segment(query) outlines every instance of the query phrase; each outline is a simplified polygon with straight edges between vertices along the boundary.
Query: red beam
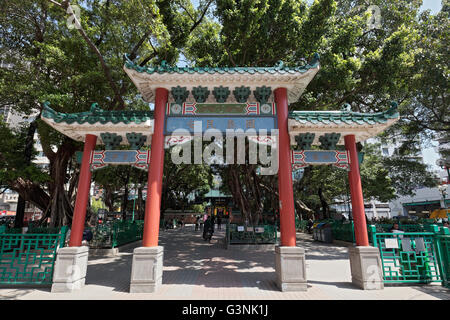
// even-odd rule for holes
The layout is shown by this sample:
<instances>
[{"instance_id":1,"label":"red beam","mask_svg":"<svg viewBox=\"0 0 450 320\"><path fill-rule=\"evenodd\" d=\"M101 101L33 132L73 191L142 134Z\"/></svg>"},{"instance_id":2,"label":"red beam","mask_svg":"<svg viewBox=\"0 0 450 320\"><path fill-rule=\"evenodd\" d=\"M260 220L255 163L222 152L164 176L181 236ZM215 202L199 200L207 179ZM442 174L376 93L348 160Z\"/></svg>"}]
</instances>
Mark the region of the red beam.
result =
<instances>
[{"instance_id":1,"label":"red beam","mask_svg":"<svg viewBox=\"0 0 450 320\"><path fill-rule=\"evenodd\" d=\"M296 246L296 240L295 217L294 204L291 157L290 140L288 132L288 109L287 88L279 88L274 91L275 100L277 107L277 112L279 136L279 161L278 182L280 209L280 224L281 246Z\"/></svg>"},{"instance_id":2,"label":"red beam","mask_svg":"<svg viewBox=\"0 0 450 320\"><path fill-rule=\"evenodd\" d=\"M346 150L348 151L350 160L350 170L348 174L352 206L352 212L354 224L356 244L358 246L369 246L366 221L364 207L364 202L361 183L357 150L354 135L348 135L344 137Z\"/></svg>"},{"instance_id":3,"label":"red beam","mask_svg":"<svg viewBox=\"0 0 450 320\"><path fill-rule=\"evenodd\" d=\"M147 199L145 209L145 213L143 237L143 247L149 247L158 246L160 215L161 196L162 188L162 182L164 162L164 133L165 107L168 100L168 90L163 88L157 88L156 91L154 117L154 132L152 137L150 162L148 174L148 186Z\"/></svg>"},{"instance_id":4,"label":"red beam","mask_svg":"<svg viewBox=\"0 0 450 320\"><path fill-rule=\"evenodd\" d=\"M70 236L69 247L76 247L81 246L85 222L86 212L89 197L92 171L91 173L90 167L91 155L95 148L97 136L87 134L85 140L85 141L79 179L77 193Z\"/></svg>"}]
</instances>

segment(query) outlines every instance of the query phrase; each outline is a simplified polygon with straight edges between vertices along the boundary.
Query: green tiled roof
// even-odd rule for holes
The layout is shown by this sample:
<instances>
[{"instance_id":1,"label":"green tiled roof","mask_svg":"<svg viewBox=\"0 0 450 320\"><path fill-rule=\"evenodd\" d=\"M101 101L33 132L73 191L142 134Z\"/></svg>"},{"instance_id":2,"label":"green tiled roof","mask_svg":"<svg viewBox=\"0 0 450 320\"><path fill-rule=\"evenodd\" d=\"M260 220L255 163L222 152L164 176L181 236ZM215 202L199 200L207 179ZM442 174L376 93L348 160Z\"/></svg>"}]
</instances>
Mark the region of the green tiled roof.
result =
<instances>
[{"instance_id":1,"label":"green tiled roof","mask_svg":"<svg viewBox=\"0 0 450 320\"><path fill-rule=\"evenodd\" d=\"M127 124L130 123L135 123L137 124L145 122L153 118L153 111L137 111L133 110L119 111L116 110L110 111L99 108L97 103L92 104L90 111L77 113L63 113L57 112L50 108L48 102L45 102L42 114L42 118L52 119L57 123L64 122L68 124L76 123L81 124L86 123L93 124L98 123L105 124L109 122L114 124L121 123Z\"/></svg>"},{"instance_id":2,"label":"green tiled roof","mask_svg":"<svg viewBox=\"0 0 450 320\"><path fill-rule=\"evenodd\" d=\"M195 74L193 73L201 74L206 73L213 74L217 73L222 74L262 74L267 73L276 74L295 73L299 72L304 73L310 69L315 68L319 65L320 56L316 53L313 57L312 61L305 65L301 66L290 67L284 66L283 62L279 61L277 65L273 67L185 67L169 66L166 61L162 61L161 65L153 67L142 67L130 60L126 54L124 56L126 61L125 66L126 68L135 70L141 73L145 72L149 74L158 73L160 74L165 73L174 74L172 73L184 74L182 73Z\"/></svg>"},{"instance_id":3,"label":"green tiled roof","mask_svg":"<svg viewBox=\"0 0 450 320\"><path fill-rule=\"evenodd\" d=\"M309 122L314 124L318 123L331 124L329 123L339 124L343 123L348 124L356 124L363 125L367 124L371 125L376 124L384 124L390 119L395 119L399 117L399 113L397 111L397 103L392 102L390 108L384 112L372 113L361 113L349 111L294 111L289 113L289 118L303 123Z\"/></svg>"}]
</instances>

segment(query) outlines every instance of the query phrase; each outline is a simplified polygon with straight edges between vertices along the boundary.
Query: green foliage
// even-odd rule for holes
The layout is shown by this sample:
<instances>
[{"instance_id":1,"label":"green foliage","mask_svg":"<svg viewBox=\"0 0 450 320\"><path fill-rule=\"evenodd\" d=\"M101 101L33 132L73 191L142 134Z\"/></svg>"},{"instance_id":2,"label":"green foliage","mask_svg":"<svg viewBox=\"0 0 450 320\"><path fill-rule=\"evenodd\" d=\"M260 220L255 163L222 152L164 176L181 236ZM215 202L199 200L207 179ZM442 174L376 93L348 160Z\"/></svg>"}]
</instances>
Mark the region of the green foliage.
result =
<instances>
[{"instance_id":1,"label":"green foliage","mask_svg":"<svg viewBox=\"0 0 450 320\"><path fill-rule=\"evenodd\" d=\"M44 183L49 181L49 176L43 172L33 163L26 165L24 152L27 129L25 125L11 129L0 117L0 186L13 188L17 190L16 181L19 179L32 181L36 184ZM35 149L32 155L33 159L37 154Z\"/></svg>"},{"instance_id":2,"label":"green foliage","mask_svg":"<svg viewBox=\"0 0 450 320\"><path fill-rule=\"evenodd\" d=\"M302 64L317 51L321 57L321 70L309 85L298 102L291 104L291 110L335 110L347 102L354 111L381 111L388 107L391 100L398 100L402 119L386 136L396 133L409 139L403 148L403 155L413 154L417 137L432 137L436 133L448 135L448 13L448 1L443 1L443 10L435 16L425 13L419 16L420 0L372 0L369 5L377 5L381 11L381 24L375 28L369 28L368 2L361 0L316 0L311 4L305 0L200 0L196 8L190 0L102 0L70 1L81 8L80 17L82 31L68 28L66 10L47 0L6 0L0 5L0 59L13 67L0 69L0 107L9 106L28 115L40 109L42 101L49 101L56 111L71 112L87 111L94 101L106 109L148 109L148 105L141 99L135 87L123 71L123 54L128 52L130 59L140 64L159 64L163 59L173 66L182 53L189 64L199 66L273 66L281 59L287 67ZM366 159L361 168L364 196L386 200L392 198L393 187L400 194L407 194L417 185L431 185L431 176L426 173L426 167L400 157L383 159L366 145ZM2 125L0 135L0 182L11 185L21 179L42 183L46 183L45 174L33 165L23 167L20 159L24 141L23 130L9 131ZM187 195L198 186L203 193L210 185L209 167L174 165L166 158L164 200L180 207ZM313 207L319 204L317 187L322 186L324 197L330 200L345 193L345 171L326 167L313 167L298 188L297 196ZM81 144L70 143L60 134L39 120L38 132L44 151L49 158L51 168L56 168L62 163L61 171L51 173L53 178L65 171L66 161ZM113 190L123 187L119 179L110 179L130 173L129 181L146 181L140 174L120 168L108 168L95 176L96 181ZM254 193L263 195L260 200L275 209L273 196L277 180L265 176L254 183L266 187ZM41 189L53 196L53 185L49 182ZM244 194L254 187L249 184L239 188ZM245 170L239 177L254 177Z\"/></svg>"},{"instance_id":3,"label":"green foliage","mask_svg":"<svg viewBox=\"0 0 450 320\"><path fill-rule=\"evenodd\" d=\"M162 208L181 209L185 209L187 206L190 194L194 193L200 197L211 189L213 178L211 169L208 165L182 164L177 165L172 162L170 152L166 152L165 154L162 198Z\"/></svg>"},{"instance_id":4,"label":"green foliage","mask_svg":"<svg viewBox=\"0 0 450 320\"><path fill-rule=\"evenodd\" d=\"M203 204L194 204L196 205L192 205L192 210L193 210L197 213L204 213L205 211L205 205Z\"/></svg>"},{"instance_id":5,"label":"green foliage","mask_svg":"<svg viewBox=\"0 0 450 320\"><path fill-rule=\"evenodd\" d=\"M131 60L138 60L140 64L158 63L165 59L170 64L175 63L189 35L199 26L210 3L203 3L195 10L189 1L137 0L124 1L105 0L70 1L72 5L80 6L80 29L68 27L68 21L73 20L66 12L66 5L69 1L28 0L5 0L0 3L0 59L3 64L10 64L10 68L0 68L0 107L10 106L16 111L29 115L41 109L43 101L49 101L56 111L70 113L87 111L92 103L96 102L106 110L131 108L148 110L149 106L140 97L136 88L123 70L123 54L128 53ZM62 199L70 199L71 195L59 195L65 192L62 184L67 181L60 178L67 169L67 165L76 148L81 148L82 144L71 141L40 120L37 131L45 154L49 159L52 179L46 185L42 185L40 191L48 196L46 202L60 203ZM45 174L32 166L26 169L7 170L15 167L14 162L20 167L20 161L10 157L9 163L2 166L2 182L12 187L19 180L24 181L22 193L33 192L27 187L41 181L36 175ZM51 206L56 215L71 217L72 213L69 206ZM11 144L7 150L24 150L11 145L16 141L8 138ZM46 208L47 203L40 206Z\"/></svg>"},{"instance_id":6,"label":"green foliage","mask_svg":"<svg viewBox=\"0 0 450 320\"><path fill-rule=\"evenodd\" d=\"M105 209L106 207L104 203L101 199L91 199L91 210L96 214L97 214L99 209Z\"/></svg>"}]
</instances>

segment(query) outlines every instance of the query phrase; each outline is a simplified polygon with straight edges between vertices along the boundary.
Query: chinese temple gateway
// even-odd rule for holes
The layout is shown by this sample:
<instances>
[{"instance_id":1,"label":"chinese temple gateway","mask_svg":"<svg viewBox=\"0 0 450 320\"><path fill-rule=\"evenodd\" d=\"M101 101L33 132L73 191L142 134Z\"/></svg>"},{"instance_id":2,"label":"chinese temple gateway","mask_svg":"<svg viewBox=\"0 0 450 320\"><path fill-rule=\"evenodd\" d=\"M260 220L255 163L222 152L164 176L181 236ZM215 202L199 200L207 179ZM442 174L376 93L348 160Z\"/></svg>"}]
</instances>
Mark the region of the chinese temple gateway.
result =
<instances>
[{"instance_id":1,"label":"chinese temple gateway","mask_svg":"<svg viewBox=\"0 0 450 320\"><path fill-rule=\"evenodd\" d=\"M154 111L105 111L94 103L89 111L71 114L56 112L46 103L41 118L52 127L75 140L85 142L69 246L60 250L57 260L52 292L71 291L83 285L86 273L88 248L81 246L92 171L107 165L129 164L148 171L148 185L143 238L143 246L134 250L130 288L130 292L154 292L162 282L163 258L163 248L158 243L164 151L174 145L190 143L193 134L204 133L213 128L223 133L230 129L242 133L259 146L269 144L278 151L278 176L281 242L275 249L275 267L278 285L281 291L306 290L307 286L304 249L296 246L296 239L292 171L310 165L331 164L348 171L356 241L356 247L349 248L353 283L364 289L383 289L379 249L369 246L356 143L377 135L399 119L396 103L380 113L358 113L350 111L349 106L337 111L288 111L289 103L297 101L320 68L319 58L316 54L310 63L296 67L286 67L280 62L276 67L234 67L224 68L170 67L165 62L155 67L140 67L128 59L123 68L147 102L154 103ZM71 266L77 266L81 271L75 276L66 274L64 270ZM130 145L129 150L114 150L120 145ZM263 129L269 133L262 137L257 133ZM95 150L96 145L105 145L105 150ZM141 150L144 145L151 146L151 151ZM336 147L344 144L345 150Z\"/></svg>"}]
</instances>

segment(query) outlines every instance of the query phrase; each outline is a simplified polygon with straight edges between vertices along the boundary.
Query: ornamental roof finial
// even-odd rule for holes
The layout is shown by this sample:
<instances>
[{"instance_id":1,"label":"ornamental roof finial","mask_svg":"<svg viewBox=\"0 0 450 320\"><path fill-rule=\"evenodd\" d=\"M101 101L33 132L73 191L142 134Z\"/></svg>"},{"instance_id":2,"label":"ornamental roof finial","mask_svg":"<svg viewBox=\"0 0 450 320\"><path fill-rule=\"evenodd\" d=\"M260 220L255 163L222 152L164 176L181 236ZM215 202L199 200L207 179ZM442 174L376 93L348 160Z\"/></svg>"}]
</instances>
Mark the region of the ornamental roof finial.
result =
<instances>
[{"instance_id":1,"label":"ornamental roof finial","mask_svg":"<svg viewBox=\"0 0 450 320\"><path fill-rule=\"evenodd\" d=\"M351 110L351 105L347 103L346 103L342 105L340 109L342 110L340 111L345 111L350 112Z\"/></svg>"},{"instance_id":2,"label":"ornamental roof finial","mask_svg":"<svg viewBox=\"0 0 450 320\"><path fill-rule=\"evenodd\" d=\"M320 57L319 53L315 52L317 53L314 53L314 54L311 61L310 61L309 65L314 65L318 63L320 59Z\"/></svg>"}]
</instances>

